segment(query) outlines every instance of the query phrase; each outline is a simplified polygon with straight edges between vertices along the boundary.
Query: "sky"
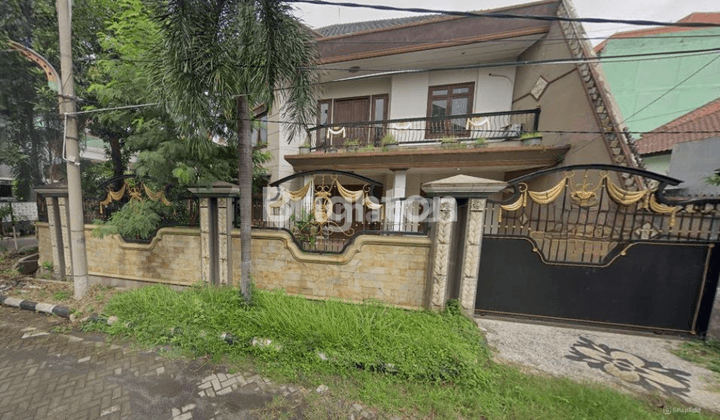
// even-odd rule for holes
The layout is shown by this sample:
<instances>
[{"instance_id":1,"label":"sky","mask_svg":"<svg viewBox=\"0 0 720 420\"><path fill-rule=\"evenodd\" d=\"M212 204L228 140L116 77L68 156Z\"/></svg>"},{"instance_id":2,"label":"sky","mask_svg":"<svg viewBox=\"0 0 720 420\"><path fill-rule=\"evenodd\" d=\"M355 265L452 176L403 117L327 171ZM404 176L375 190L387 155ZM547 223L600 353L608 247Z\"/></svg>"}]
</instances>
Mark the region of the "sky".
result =
<instances>
[{"instance_id":1,"label":"sky","mask_svg":"<svg viewBox=\"0 0 720 420\"><path fill-rule=\"evenodd\" d=\"M574 0L573 3L580 17L614 18L621 19L639 19L674 22L693 12L720 12L720 3L716 0ZM386 12L376 10L305 4L296 4L296 15L314 28L340 23L401 17L417 15L412 13ZM434 9L462 11L483 10L531 2L519 0L411 0L336 0L370 4L379 4L400 7L414 7ZM642 28L643 27L614 24L584 24L588 36L592 38L608 37L615 32ZM602 39L593 39L592 44L598 44Z\"/></svg>"}]
</instances>

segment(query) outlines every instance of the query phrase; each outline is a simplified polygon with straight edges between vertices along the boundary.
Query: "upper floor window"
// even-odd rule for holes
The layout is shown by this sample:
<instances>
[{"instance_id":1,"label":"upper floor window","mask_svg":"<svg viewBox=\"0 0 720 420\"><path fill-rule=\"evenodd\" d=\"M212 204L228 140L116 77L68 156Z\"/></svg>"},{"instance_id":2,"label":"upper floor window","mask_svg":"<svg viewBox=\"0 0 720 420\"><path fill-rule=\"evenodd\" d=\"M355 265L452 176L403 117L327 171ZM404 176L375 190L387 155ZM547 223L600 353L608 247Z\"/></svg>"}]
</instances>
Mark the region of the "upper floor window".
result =
<instances>
[{"instance_id":1,"label":"upper floor window","mask_svg":"<svg viewBox=\"0 0 720 420\"><path fill-rule=\"evenodd\" d=\"M461 84L433 86L429 87L427 116L430 118L435 117L446 117L450 116L471 114L473 107L474 83L464 83ZM468 134L466 128L466 118L449 119L445 118L438 118L436 119L430 119L427 124L426 136L429 138L440 138L448 136L464 136Z\"/></svg>"}]
</instances>

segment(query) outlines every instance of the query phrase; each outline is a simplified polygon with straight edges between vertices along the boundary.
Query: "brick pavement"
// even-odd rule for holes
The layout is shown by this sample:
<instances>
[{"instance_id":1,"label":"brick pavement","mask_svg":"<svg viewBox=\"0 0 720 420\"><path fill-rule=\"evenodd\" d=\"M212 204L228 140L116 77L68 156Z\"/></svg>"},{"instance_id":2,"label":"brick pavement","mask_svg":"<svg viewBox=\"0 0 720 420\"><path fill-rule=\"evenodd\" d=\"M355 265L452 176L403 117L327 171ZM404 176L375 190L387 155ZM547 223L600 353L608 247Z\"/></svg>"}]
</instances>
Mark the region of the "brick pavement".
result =
<instances>
[{"instance_id":1,"label":"brick pavement","mask_svg":"<svg viewBox=\"0 0 720 420\"><path fill-rule=\"evenodd\" d=\"M301 403L302 397L308 391L300 387L274 384L267 379L251 372L229 373L224 366L209 366L200 361L170 360L151 352L139 352L128 347L106 343L104 335L75 332L63 334L52 331L67 325L64 320L13 308L0 307L0 420L21 419L163 419L181 420L200 419L236 419L255 418L253 410L261 409L276 396Z\"/></svg>"}]
</instances>

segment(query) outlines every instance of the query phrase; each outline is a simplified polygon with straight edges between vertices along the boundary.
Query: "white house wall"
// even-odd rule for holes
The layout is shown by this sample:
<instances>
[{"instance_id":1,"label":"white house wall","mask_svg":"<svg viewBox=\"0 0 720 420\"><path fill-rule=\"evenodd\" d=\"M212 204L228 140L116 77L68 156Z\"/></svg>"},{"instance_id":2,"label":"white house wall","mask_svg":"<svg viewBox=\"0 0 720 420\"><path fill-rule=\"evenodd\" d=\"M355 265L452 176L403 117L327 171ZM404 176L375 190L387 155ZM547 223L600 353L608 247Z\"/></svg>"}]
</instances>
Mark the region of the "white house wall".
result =
<instances>
[{"instance_id":1,"label":"white house wall","mask_svg":"<svg viewBox=\"0 0 720 420\"><path fill-rule=\"evenodd\" d=\"M378 79L372 79L357 81L352 81L326 84L323 88L321 95L321 99L334 99L343 98L360 97L381 94L388 94L391 90L391 83L390 78L382 78Z\"/></svg>"},{"instance_id":2,"label":"white house wall","mask_svg":"<svg viewBox=\"0 0 720 420\"><path fill-rule=\"evenodd\" d=\"M419 118L427 116L428 91L430 86L471 82L475 83L475 95L473 101L473 113L508 111L512 109L512 97L515 78L515 68L482 68L484 69L417 73L393 75L392 77L325 84L320 95L320 99L335 99L368 96L382 94L389 94L389 106L388 119ZM265 165L271 175L271 182L294 173L292 166L284 159L285 155L297 154L299 146L305 142L305 135L300 136L288 144L289 125L268 122L268 149L272 154L272 159ZM283 118L278 112L272 112L269 116L269 121L279 121Z\"/></svg>"}]
</instances>

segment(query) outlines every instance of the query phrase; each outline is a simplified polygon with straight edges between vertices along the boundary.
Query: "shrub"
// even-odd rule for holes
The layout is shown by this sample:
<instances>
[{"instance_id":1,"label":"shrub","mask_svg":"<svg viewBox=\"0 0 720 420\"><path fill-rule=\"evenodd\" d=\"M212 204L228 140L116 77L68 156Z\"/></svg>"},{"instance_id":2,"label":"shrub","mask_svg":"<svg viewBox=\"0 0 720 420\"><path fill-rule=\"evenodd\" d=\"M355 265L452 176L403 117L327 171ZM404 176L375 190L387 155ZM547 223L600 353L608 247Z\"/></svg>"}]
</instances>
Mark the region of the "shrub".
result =
<instances>
[{"instance_id":1,"label":"shrub","mask_svg":"<svg viewBox=\"0 0 720 420\"><path fill-rule=\"evenodd\" d=\"M109 235L118 234L127 239L144 240L151 238L157 230L161 222L161 218L156 208L158 204L151 201L131 200L119 210L113 213L107 222L103 222L99 220L93 221L97 226L93 231L93 236L98 237L102 237Z\"/></svg>"}]
</instances>

